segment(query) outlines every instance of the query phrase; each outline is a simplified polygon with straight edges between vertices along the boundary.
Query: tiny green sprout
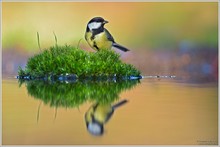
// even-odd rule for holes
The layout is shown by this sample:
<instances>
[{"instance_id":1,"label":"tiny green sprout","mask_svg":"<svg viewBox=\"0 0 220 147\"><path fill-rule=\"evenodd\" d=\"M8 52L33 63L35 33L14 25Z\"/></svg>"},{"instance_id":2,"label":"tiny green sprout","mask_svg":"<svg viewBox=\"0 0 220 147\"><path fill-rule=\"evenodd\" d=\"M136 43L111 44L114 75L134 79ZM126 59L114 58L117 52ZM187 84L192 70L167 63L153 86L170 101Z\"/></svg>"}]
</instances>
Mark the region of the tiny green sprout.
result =
<instances>
[{"instance_id":1,"label":"tiny green sprout","mask_svg":"<svg viewBox=\"0 0 220 147\"><path fill-rule=\"evenodd\" d=\"M82 41L82 37L78 42L77 48L79 49L80 42Z\"/></svg>"},{"instance_id":2,"label":"tiny green sprout","mask_svg":"<svg viewBox=\"0 0 220 147\"><path fill-rule=\"evenodd\" d=\"M40 42L40 39L38 31L37 34L38 46L41 52Z\"/></svg>"},{"instance_id":3,"label":"tiny green sprout","mask_svg":"<svg viewBox=\"0 0 220 147\"><path fill-rule=\"evenodd\" d=\"M57 45L57 38L55 32L53 32L55 40L56 45L55 43L56 47Z\"/></svg>"}]
</instances>

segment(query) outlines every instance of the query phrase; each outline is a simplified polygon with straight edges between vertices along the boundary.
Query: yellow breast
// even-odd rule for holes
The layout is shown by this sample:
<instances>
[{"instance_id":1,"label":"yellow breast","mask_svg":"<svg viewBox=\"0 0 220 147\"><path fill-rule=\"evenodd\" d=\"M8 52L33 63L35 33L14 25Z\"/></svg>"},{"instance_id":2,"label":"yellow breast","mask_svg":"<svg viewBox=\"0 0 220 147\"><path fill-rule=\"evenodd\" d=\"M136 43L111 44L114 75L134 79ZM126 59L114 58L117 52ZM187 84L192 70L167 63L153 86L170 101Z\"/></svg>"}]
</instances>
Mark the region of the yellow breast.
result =
<instances>
[{"instance_id":1,"label":"yellow breast","mask_svg":"<svg viewBox=\"0 0 220 147\"><path fill-rule=\"evenodd\" d=\"M95 120L96 120L101 123L105 123L106 122L108 117L111 117L108 115L111 115L113 110L111 106L112 105L106 104L99 104L95 111L94 116Z\"/></svg>"},{"instance_id":2,"label":"yellow breast","mask_svg":"<svg viewBox=\"0 0 220 147\"><path fill-rule=\"evenodd\" d=\"M85 36L86 39L88 43L92 48L96 50L107 49L111 49L112 45L112 42L108 40L107 35L103 32L96 35L95 35L94 39L90 38L92 37L92 33L91 32L87 32ZM96 45L98 48L98 49L95 47Z\"/></svg>"}]
</instances>

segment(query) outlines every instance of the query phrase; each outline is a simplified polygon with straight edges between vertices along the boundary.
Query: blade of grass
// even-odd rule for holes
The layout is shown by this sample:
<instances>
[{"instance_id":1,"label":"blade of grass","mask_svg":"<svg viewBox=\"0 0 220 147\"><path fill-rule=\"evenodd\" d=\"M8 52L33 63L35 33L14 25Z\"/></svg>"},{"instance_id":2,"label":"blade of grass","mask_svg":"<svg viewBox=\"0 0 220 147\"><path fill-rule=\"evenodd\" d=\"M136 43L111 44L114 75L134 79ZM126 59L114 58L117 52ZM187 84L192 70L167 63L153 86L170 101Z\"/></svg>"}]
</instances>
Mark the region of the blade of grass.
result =
<instances>
[{"instance_id":1,"label":"blade of grass","mask_svg":"<svg viewBox=\"0 0 220 147\"><path fill-rule=\"evenodd\" d=\"M56 44L54 45L58 46L57 43L57 38L55 32L53 31L54 36L55 38L55 42Z\"/></svg>"},{"instance_id":2,"label":"blade of grass","mask_svg":"<svg viewBox=\"0 0 220 147\"><path fill-rule=\"evenodd\" d=\"M42 101L41 101L38 107L37 118L37 124L39 120L39 116L40 114L39 111L40 113L40 109L42 102Z\"/></svg>"},{"instance_id":3,"label":"blade of grass","mask_svg":"<svg viewBox=\"0 0 220 147\"><path fill-rule=\"evenodd\" d=\"M55 111L54 122L57 116L57 107L56 105Z\"/></svg>"},{"instance_id":4,"label":"blade of grass","mask_svg":"<svg viewBox=\"0 0 220 147\"><path fill-rule=\"evenodd\" d=\"M37 34L38 46L41 52L40 42L40 39L38 31Z\"/></svg>"},{"instance_id":5,"label":"blade of grass","mask_svg":"<svg viewBox=\"0 0 220 147\"><path fill-rule=\"evenodd\" d=\"M77 47L79 50L80 41L81 43L82 38L78 41Z\"/></svg>"}]
</instances>

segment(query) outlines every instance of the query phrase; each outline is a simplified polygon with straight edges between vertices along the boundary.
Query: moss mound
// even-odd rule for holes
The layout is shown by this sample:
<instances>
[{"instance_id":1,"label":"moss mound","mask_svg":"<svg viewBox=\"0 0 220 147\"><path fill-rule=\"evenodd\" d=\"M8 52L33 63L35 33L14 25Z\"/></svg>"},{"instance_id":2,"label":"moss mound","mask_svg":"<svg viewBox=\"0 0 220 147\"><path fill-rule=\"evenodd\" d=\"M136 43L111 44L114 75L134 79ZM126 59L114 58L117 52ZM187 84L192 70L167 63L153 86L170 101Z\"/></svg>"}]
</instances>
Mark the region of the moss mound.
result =
<instances>
[{"instance_id":1,"label":"moss mound","mask_svg":"<svg viewBox=\"0 0 220 147\"><path fill-rule=\"evenodd\" d=\"M124 63L120 59L120 55L111 50L102 50L95 53L91 52L87 52L81 49L71 46L65 45L67 46L58 46L56 45L47 49L36 55L28 59L27 66L23 69L19 68L18 73L18 78L23 79L33 79L42 78L51 79L55 78L56 79L60 79L60 76L67 75L73 75L69 78L78 78L105 77L132 77L132 76L136 77L140 77L140 71L136 69L133 65Z\"/></svg>"}]
</instances>

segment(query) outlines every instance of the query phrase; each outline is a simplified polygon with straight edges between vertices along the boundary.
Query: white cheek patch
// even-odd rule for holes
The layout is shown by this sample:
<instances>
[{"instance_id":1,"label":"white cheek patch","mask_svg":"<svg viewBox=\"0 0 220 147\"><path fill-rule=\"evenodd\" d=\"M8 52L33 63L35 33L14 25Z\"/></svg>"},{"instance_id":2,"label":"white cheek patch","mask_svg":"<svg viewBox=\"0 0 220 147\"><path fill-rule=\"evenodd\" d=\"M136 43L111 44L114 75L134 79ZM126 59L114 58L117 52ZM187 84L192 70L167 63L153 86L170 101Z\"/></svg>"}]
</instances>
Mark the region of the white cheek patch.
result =
<instances>
[{"instance_id":1,"label":"white cheek patch","mask_svg":"<svg viewBox=\"0 0 220 147\"><path fill-rule=\"evenodd\" d=\"M90 30L97 29L100 27L101 27L102 23L100 22L91 22L93 23L89 23L88 26Z\"/></svg>"},{"instance_id":2,"label":"white cheek patch","mask_svg":"<svg viewBox=\"0 0 220 147\"><path fill-rule=\"evenodd\" d=\"M101 133L101 128L98 124L94 123L89 123L88 128L90 132L91 133L95 135L100 135Z\"/></svg>"}]
</instances>

